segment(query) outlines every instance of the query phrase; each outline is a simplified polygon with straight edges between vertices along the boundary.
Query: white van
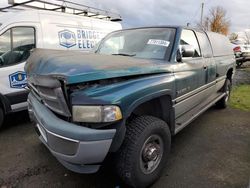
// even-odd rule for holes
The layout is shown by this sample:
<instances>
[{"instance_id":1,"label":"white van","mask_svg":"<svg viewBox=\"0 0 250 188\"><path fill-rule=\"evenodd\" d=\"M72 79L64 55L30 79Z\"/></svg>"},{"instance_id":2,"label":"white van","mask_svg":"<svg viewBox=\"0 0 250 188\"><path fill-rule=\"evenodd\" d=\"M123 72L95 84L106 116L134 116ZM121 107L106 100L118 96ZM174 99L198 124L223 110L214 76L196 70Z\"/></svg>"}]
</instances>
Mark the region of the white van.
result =
<instances>
[{"instance_id":1,"label":"white van","mask_svg":"<svg viewBox=\"0 0 250 188\"><path fill-rule=\"evenodd\" d=\"M99 41L107 34L115 30L118 30L122 28L120 23L82 16L46 10L23 10L16 12L0 13L0 127L1 127L5 114L23 110L27 108L27 96L28 92L25 88L26 84L26 75L24 71L25 60L29 57L31 48L41 48L67 50L78 50L87 52Z\"/></svg>"}]
</instances>

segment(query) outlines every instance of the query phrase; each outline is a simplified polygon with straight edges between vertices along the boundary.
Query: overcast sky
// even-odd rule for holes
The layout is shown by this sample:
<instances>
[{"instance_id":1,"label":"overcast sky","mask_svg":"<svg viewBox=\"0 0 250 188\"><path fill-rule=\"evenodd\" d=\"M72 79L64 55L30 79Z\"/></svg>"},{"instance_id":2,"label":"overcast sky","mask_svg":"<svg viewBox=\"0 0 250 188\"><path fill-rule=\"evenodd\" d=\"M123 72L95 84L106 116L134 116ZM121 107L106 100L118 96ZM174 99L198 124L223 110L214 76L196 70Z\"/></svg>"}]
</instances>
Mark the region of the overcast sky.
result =
<instances>
[{"instance_id":1,"label":"overcast sky","mask_svg":"<svg viewBox=\"0 0 250 188\"><path fill-rule=\"evenodd\" d=\"M221 6L227 11L227 17L231 23L230 31L233 32L241 31L245 29L250 28L250 20L249 22L250 14L249 8L250 6L250 0L183 0L118 0L71 0L74 2L112 11L119 13L123 19L122 23L125 28L130 27L144 26L153 25L185 25L190 22L193 27L200 21L201 3L203 2L205 3L204 10L204 15L208 14L210 8L218 5ZM7 0L0 0L0 6L3 6Z\"/></svg>"}]
</instances>

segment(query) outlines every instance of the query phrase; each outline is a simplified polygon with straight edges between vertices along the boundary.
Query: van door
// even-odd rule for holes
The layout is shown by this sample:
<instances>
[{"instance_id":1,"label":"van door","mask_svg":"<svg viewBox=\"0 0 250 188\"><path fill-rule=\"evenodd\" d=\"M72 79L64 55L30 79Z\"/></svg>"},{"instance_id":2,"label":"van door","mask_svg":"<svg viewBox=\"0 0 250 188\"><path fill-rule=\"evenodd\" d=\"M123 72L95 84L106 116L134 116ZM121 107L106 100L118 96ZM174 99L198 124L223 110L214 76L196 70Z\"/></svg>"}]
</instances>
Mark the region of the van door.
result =
<instances>
[{"instance_id":1,"label":"van door","mask_svg":"<svg viewBox=\"0 0 250 188\"><path fill-rule=\"evenodd\" d=\"M204 66L204 60L202 57L200 48L194 31L186 29L183 29L182 31L180 43L180 50L184 45L193 47L195 50L193 57L182 58L182 62L178 63L175 67L174 71L176 83L176 88L175 113L177 118L188 111L196 106L200 103L205 99L204 93L200 92L204 89L203 88L206 83L206 76Z\"/></svg>"},{"instance_id":2,"label":"van door","mask_svg":"<svg viewBox=\"0 0 250 188\"><path fill-rule=\"evenodd\" d=\"M30 50L35 47L35 29L32 27L13 27L4 32L0 34L0 93L5 96L8 100L11 106L12 110L18 110L26 105L27 96L28 92L24 88L26 85L26 75L24 71L24 67L26 59L30 56Z\"/></svg>"}]
</instances>

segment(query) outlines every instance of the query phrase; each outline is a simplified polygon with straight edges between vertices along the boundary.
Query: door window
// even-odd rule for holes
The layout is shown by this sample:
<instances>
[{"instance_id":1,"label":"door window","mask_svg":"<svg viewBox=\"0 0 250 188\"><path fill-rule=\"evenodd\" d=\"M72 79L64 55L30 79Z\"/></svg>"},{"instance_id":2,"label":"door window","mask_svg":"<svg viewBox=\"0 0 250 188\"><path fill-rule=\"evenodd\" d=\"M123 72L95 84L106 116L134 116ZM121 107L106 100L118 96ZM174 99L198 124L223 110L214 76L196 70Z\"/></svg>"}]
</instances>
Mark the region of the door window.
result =
<instances>
[{"instance_id":1,"label":"door window","mask_svg":"<svg viewBox=\"0 0 250 188\"><path fill-rule=\"evenodd\" d=\"M34 48L35 46L35 32L34 28L28 27L16 27L10 29L0 36L0 67L5 66L10 66L24 61L28 58L30 54L30 50Z\"/></svg>"},{"instance_id":2,"label":"door window","mask_svg":"<svg viewBox=\"0 0 250 188\"><path fill-rule=\"evenodd\" d=\"M212 51L210 43L208 39L208 38L205 33L200 32L196 32L197 36L201 49L203 57L212 57Z\"/></svg>"},{"instance_id":3,"label":"door window","mask_svg":"<svg viewBox=\"0 0 250 188\"><path fill-rule=\"evenodd\" d=\"M11 39L10 30L7 31L3 34L0 36L0 56L1 56L5 53L11 50Z\"/></svg>"},{"instance_id":4,"label":"door window","mask_svg":"<svg viewBox=\"0 0 250 188\"><path fill-rule=\"evenodd\" d=\"M195 50L194 56L192 57L201 57L201 54L199 46L195 35L193 31L189 30L185 30L185 29L182 31L180 43L181 47L183 45L191 45Z\"/></svg>"}]
</instances>

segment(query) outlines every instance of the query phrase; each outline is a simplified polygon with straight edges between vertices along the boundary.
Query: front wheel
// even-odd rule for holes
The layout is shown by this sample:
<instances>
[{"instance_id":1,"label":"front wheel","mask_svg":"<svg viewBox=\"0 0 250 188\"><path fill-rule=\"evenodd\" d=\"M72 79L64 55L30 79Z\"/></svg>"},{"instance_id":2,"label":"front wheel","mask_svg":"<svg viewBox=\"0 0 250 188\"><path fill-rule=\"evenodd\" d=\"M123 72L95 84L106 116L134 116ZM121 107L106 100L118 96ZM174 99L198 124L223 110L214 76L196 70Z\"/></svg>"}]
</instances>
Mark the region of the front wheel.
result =
<instances>
[{"instance_id":1,"label":"front wheel","mask_svg":"<svg viewBox=\"0 0 250 188\"><path fill-rule=\"evenodd\" d=\"M117 155L116 167L118 174L125 183L131 186L136 187L146 187L150 185L159 178L167 160L168 155L170 150L171 140L171 136L169 128L167 124L163 121L157 118L150 116L140 116L135 118L127 125L127 129L124 141Z\"/></svg>"},{"instance_id":2,"label":"front wheel","mask_svg":"<svg viewBox=\"0 0 250 188\"><path fill-rule=\"evenodd\" d=\"M232 85L230 80L228 79L226 79L225 83L222 89L222 90L225 94L225 96L216 103L216 106L219 108L225 108L227 107L231 92L231 87Z\"/></svg>"}]
</instances>

